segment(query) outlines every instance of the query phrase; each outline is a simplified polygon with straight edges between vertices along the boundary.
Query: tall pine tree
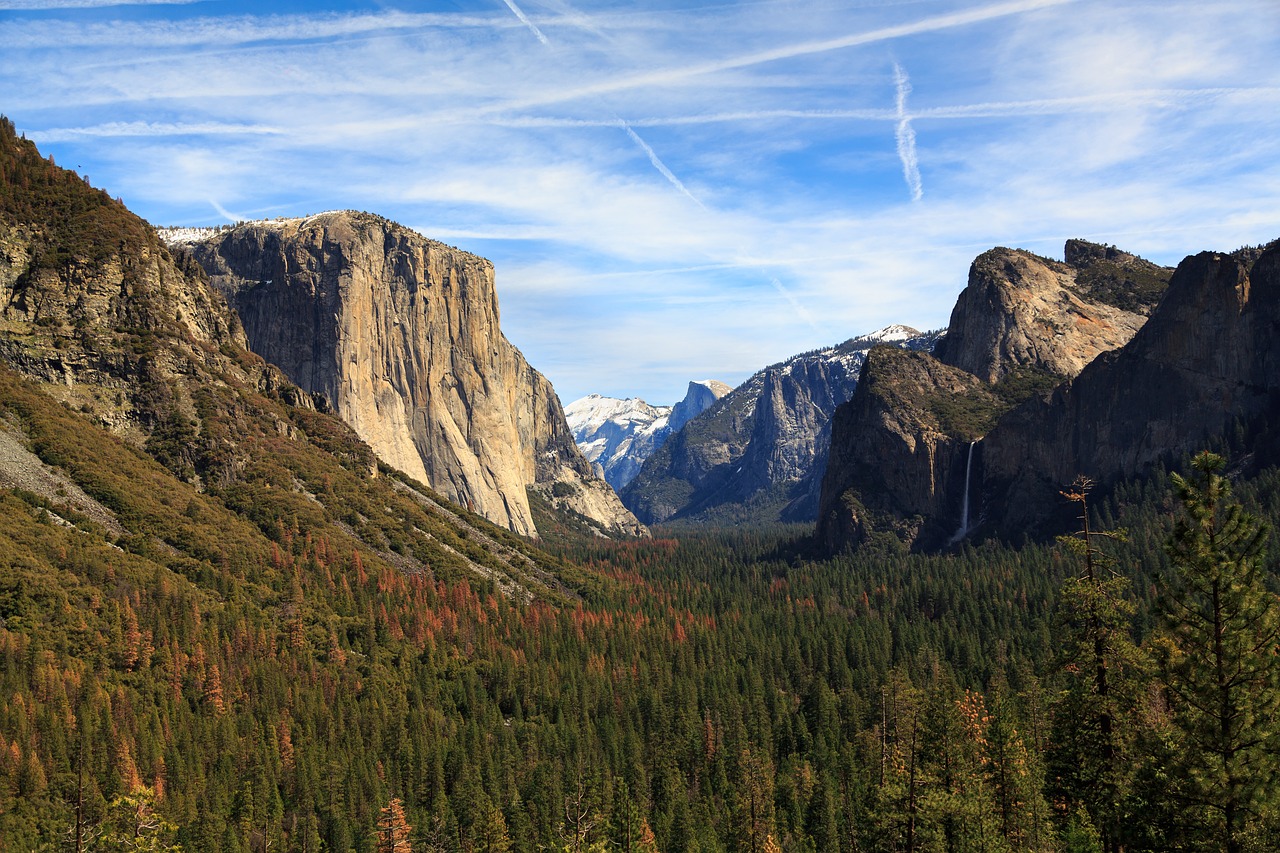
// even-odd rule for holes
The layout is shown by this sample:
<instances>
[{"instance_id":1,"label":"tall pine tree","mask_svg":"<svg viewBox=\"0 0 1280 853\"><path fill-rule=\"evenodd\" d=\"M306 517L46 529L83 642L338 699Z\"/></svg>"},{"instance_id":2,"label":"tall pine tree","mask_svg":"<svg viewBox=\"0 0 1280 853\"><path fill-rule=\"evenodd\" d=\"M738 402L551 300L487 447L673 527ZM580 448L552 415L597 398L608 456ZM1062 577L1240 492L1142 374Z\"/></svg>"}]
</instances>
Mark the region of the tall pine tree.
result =
<instances>
[{"instance_id":1,"label":"tall pine tree","mask_svg":"<svg viewBox=\"0 0 1280 853\"><path fill-rule=\"evenodd\" d=\"M1263 584L1261 557L1268 528L1231 499L1230 483L1222 476L1223 458L1204 451L1193 460L1193 478L1172 477L1183 509L1168 547L1174 573L1165 600L1166 624L1157 644L1172 705L1174 724L1181 734L1185 796L1204 830L1203 848L1237 853L1244 850L1266 814L1274 811L1280 788L1280 727L1276 716L1280 713L1280 606Z\"/></svg>"}]
</instances>

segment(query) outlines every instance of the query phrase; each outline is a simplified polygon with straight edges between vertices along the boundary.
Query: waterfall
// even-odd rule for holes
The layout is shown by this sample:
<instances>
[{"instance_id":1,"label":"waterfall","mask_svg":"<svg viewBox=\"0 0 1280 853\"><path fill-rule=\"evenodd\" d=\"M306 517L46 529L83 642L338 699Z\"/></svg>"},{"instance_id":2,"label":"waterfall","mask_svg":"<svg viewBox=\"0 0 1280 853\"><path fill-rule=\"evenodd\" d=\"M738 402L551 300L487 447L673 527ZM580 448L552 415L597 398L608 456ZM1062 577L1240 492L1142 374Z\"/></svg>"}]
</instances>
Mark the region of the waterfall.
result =
<instances>
[{"instance_id":1,"label":"waterfall","mask_svg":"<svg viewBox=\"0 0 1280 853\"><path fill-rule=\"evenodd\" d=\"M952 538L951 542L956 543L965 537L970 532L970 493L971 471L974 447L978 441L974 440L969 443L966 465L966 472L960 526Z\"/></svg>"}]
</instances>

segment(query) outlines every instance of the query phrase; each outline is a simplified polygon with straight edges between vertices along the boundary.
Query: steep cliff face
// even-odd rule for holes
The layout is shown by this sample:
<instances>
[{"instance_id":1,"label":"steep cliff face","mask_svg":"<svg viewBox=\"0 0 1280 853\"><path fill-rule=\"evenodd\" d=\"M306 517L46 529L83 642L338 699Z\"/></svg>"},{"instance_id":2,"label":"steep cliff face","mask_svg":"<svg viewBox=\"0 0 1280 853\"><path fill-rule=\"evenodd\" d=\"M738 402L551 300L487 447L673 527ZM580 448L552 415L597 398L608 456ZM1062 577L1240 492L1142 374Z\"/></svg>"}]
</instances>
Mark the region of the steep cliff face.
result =
<instances>
[{"instance_id":1,"label":"steep cliff face","mask_svg":"<svg viewBox=\"0 0 1280 853\"><path fill-rule=\"evenodd\" d=\"M620 491L636 476L644 462L687 422L708 408L732 389L716 380L690 381L685 397L673 406L653 406L638 398L619 399L593 394L565 406L565 415L578 447L611 486Z\"/></svg>"},{"instance_id":2,"label":"steep cliff face","mask_svg":"<svg viewBox=\"0 0 1280 853\"><path fill-rule=\"evenodd\" d=\"M1280 249L1262 254L1250 270L1246 261L1224 254L1206 252L1188 258L1177 268L1166 294L1149 321L1125 348L1100 358L1046 399L1035 399L1002 419L984 441L982 486L992 529L1004 534L1053 524L1057 490L1081 473L1104 483L1136 474L1150 464L1196 450L1237 425L1247 432L1259 429L1258 419L1274 419L1280 408Z\"/></svg>"},{"instance_id":3,"label":"steep cliff face","mask_svg":"<svg viewBox=\"0 0 1280 853\"><path fill-rule=\"evenodd\" d=\"M1160 269L1138 258L1103 247L1071 240L1064 255L1076 264L1051 261L1024 251L999 248L984 253L972 263L967 285L956 302L946 336L934 351L938 359L994 384L1017 367L1027 367L1064 377L1075 375L1100 353L1123 346L1144 323L1146 304L1115 275L1127 269L1140 269L1152 278L1160 278Z\"/></svg>"},{"instance_id":4,"label":"steep cliff face","mask_svg":"<svg viewBox=\"0 0 1280 853\"><path fill-rule=\"evenodd\" d=\"M667 426L672 433L679 431L692 419L708 409L720 399L732 391L731 387L724 383L716 380L704 380L700 381L691 381L688 386L685 397L673 406L670 413Z\"/></svg>"},{"instance_id":5,"label":"steep cliff face","mask_svg":"<svg viewBox=\"0 0 1280 853\"><path fill-rule=\"evenodd\" d=\"M622 493L625 504L647 523L684 519L703 521L801 521L814 519L825 454L830 438L829 420L836 407L852 395L863 360L871 347L881 343L918 347L931 346L934 339L907 327L895 326L822 350L803 354L760 371L690 422L646 462L640 473Z\"/></svg>"},{"instance_id":6,"label":"steep cliff face","mask_svg":"<svg viewBox=\"0 0 1280 853\"><path fill-rule=\"evenodd\" d=\"M976 409L993 409L1001 405L998 396L981 380L969 372L948 366L927 354L877 346L868 355L854 398L838 408L832 421L832 441L818 509L818 540L833 550L861 544L875 531L890 531L907 543L928 547L940 545L972 526L965 510L965 487L974 441L955 435L953 401L966 400Z\"/></svg>"},{"instance_id":7,"label":"steep cliff face","mask_svg":"<svg viewBox=\"0 0 1280 853\"><path fill-rule=\"evenodd\" d=\"M430 240L377 216L335 211L306 218L250 223L185 244L183 250L202 266L239 313L251 347L306 390L320 395L385 461L489 519L528 536L536 534L525 489L543 489L550 500L593 520L604 532L636 534L642 530L576 449L553 388L501 334L493 270L488 261Z\"/></svg>"},{"instance_id":8,"label":"steep cliff face","mask_svg":"<svg viewBox=\"0 0 1280 853\"><path fill-rule=\"evenodd\" d=\"M1051 387L1035 380L1045 365L1070 363L1008 350L985 365L1023 359L996 383L966 387L950 374L899 362L870 363L853 401L837 413L818 532L822 542L836 548L858 543L872 530L891 529L923 548L945 543L945 531L972 529L1013 537L1060 530L1070 514L1058 492L1081 473L1104 485L1194 450L1234 429L1250 437L1253 451L1275 453L1276 437L1269 423L1280 409L1280 249L1263 252L1250 269L1251 256L1204 253L1184 260L1167 285L1141 261L1104 247L1067 244L1087 291L1114 291L1116 281L1149 275L1147 294L1164 292L1149 318L1124 346L1100 353L1076 374ZM943 456L950 440L950 460L941 466L950 476L925 487L918 447L931 447L934 458ZM905 417L892 411L912 411L910 398L927 400L935 419ZM869 395L885 386L901 389L892 405L881 405ZM971 508L968 523L955 523L967 497ZM912 486L898 483L899 472L917 472ZM980 439L972 452L956 453L967 439ZM1006 318L997 317L988 328L1013 328ZM1086 276L1100 264L1106 265L1102 275ZM1078 342L1071 343L1075 353L1089 350ZM986 310L1008 311L997 301ZM967 489L957 471L967 470Z\"/></svg>"}]
</instances>

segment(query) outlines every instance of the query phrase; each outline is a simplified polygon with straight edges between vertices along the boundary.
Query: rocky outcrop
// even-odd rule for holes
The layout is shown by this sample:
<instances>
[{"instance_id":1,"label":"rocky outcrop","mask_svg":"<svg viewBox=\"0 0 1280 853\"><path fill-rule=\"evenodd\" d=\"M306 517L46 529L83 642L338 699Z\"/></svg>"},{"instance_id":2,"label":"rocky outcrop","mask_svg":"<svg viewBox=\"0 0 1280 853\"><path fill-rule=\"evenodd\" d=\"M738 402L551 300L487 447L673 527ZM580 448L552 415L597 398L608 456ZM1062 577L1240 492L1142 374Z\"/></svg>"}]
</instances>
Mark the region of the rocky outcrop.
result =
<instances>
[{"instance_id":1,"label":"rocky outcrop","mask_svg":"<svg viewBox=\"0 0 1280 853\"><path fill-rule=\"evenodd\" d=\"M945 363L965 370L993 384L1020 366L1060 376L1074 376L1100 353L1123 346L1145 322L1144 303L1135 298L1120 300L1116 293L1131 296L1133 291L1115 283L1109 272L1127 268L1160 269L1134 256L1079 241L1068 242L1065 255L1071 263L1056 262L1019 250L997 248L984 253L972 263L967 284L953 310L947 336L939 343L934 355ZM1119 301L1131 306L1128 310L1111 303Z\"/></svg>"},{"instance_id":2,"label":"rocky outcrop","mask_svg":"<svg viewBox=\"0 0 1280 853\"><path fill-rule=\"evenodd\" d=\"M729 386L714 380L690 381L685 398L673 406L653 406L638 398L618 399L592 394L571 403L565 407L565 415L578 447L609 484L620 491L636 476L644 462L675 432L730 391Z\"/></svg>"},{"instance_id":3,"label":"rocky outcrop","mask_svg":"<svg viewBox=\"0 0 1280 853\"><path fill-rule=\"evenodd\" d=\"M735 522L805 521L816 517L818 492L830 436L829 419L837 406L851 397L864 358L871 347L883 343L927 349L936 338L897 325L832 347L803 354L760 371L692 420L646 462L640 473L622 493L623 500L646 524L672 520Z\"/></svg>"},{"instance_id":4,"label":"rocky outcrop","mask_svg":"<svg viewBox=\"0 0 1280 853\"><path fill-rule=\"evenodd\" d=\"M1280 411L1280 249L1271 248L1253 264L1226 254L1205 252L1188 258L1178 267L1165 296L1144 327L1124 349L1103 356L1047 398L1033 400L1002 419L983 442L982 487L991 530L1004 534L1049 527L1056 521L1057 490L1081 473L1103 484L1139 473L1148 466L1194 451L1238 426L1245 433L1264 433ZM1262 441L1252 443L1256 453L1264 450Z\"/></svg>"},{"instance_id":5,"label":"rocky outcrop","mask_svg":"<svg viewBox=\"0 0 1280 853\"><path fill-rule=\"evenodd\" d=\"M964 507L965 483L975 442L957 435L951 403L959 398L971 402L974 407L997 408L1001 402L985 382L968 372L944 364L928 354L878 346L868 354L854 398L837 409L832 422L832 441L818 509L818 540L831 550L860 545L877 531L889 531L908 543L929 547L941 545L972 526Z\"/></svg>"},{"instance_id":6,"label":"rocky outcrop","mask_svg":"<svg viewBox=\"0 0 1280 853\"><path fill-rule=\"evenodd\" d=\"M189 380L227 374L244 383L280 391L287 384L278 371L225 356L221 348L242 346L245 340L225 302L203 276L177 265L148 225L102 191L91 188L82 179L43 160L30 142L15 138L10 122L0 119L0 155L15 183L0 206L0 361L45 384L47 392L139 446L146 442L155 426L173 417L195 418Z\"/></svg>"},{"instance_id":7,"label":"rocky outcrop","mask_svg":"<svg viewBox=\"0 0 1280 853\"><path fill-rule=\"evenodd\" d=\"M333 212L305 218L249 223L184 244L182 250L200 264L237 310L252 349L279 367L300 387L323 397L384 462L415 477L456 502L523 535L536 535L526 488L541 489L552 502L592 520L603 533L636 534L644 530L593 472L574 444L553 388L501 334L493 267L483 259L430 240L380 217L352 212Z\"/></svg>"},{"instance_id":8,"label":"rocky outcrop","mask_svg":"<svg viewBox=\"0 0 1280 853\"><path fill-rule=\"evenodd\" d=\"M669 414L667 426L672 433L679 431L692 419L708 409L733 389L725 383L715 380L689 381L685 397L674 405Z\"/></svg>"},{"instance_id":9,"label":"rocky outcrop","mask_svg":"<svg viewBox=\"0 0 1280 853\"><path fill-rule=\"evenodd\" d=\"M1072 241L1066 248L1077 277L1069 289L1059 277L1058 291L1082 300L1105 297L1151 314L1124 345L1110 350L1067 334L1054 338L1072 351L1055 356L1019 323L1020 302L972 299L956 309L964 326L984 333L938 348L948 359L979 369L979 380L1000 379L967 387L953 374L896 359L871 359L853 401L837 412L817 534L832 549L856 544L876 530L891 530L918 547L935 547L973 529L1014 538L1061 531L1072 519L1058 492L1082 473L1104 485L1198 449L1233 429L1250 436L1253 453L1273 452L1277 443L1270 423L1280 411L1280 249L1245 256L1205 253L1184 260L1165 287L1162 271L1112 248ZM1031 261L999 251L982 256L969 285L974 292L1026 293L1007 282L1046 277ZM1026 378L1046 377L1054 365L1070 370L1071 360L1093 348L1105 349L1075 374L1050 387ZM994 257L1003 265L1004 285L993 285L987 272ZM967 313L987 309L1001 316L976 322ZM1076 325L1099 330L1111 340L1106 323ZM1146 303L1158 292L1163 294L1153 310ZM934 418L918 416L921 405L921 399ZM961 452L969 439L980 439L969 452ZM881 389L897 389L891 403ZM967 500L972 509L966 524L963 508Z\"/></svg>"}]
</instances>

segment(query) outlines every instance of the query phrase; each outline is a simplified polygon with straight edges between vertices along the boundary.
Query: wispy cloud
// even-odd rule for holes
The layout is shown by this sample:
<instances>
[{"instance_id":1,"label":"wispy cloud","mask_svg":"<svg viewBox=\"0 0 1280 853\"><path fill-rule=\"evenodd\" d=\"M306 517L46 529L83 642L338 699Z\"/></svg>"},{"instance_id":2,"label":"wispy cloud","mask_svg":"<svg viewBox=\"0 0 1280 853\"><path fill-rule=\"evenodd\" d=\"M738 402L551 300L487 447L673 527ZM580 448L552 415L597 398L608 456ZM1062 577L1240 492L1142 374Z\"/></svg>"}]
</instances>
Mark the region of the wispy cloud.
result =
<instances>
[{"instance_id":1,"label":"wispy cloud","mask_svg":"<svg viewBox=\"0 0 1280 853\"><path fill-rule=\"evenodd\" d=\"M252 217L234 213L229 211L214 199L209 199L208 203L217 213L221 217L231 223L245 221L252 219Z\"/></svg>"},{"instance_id":2,"label":"wispy cloud","mask_svg":"<svg viewBox=\"0 0 1280 853\"><path fill-rule=\"evenodd\" d=\"M909 79L901 67L896 62L894 66L896 91L896 112L897 116L896 137L897 152L902 164L903 174L913 201L920 201L923 195L923 189L916 148L916 137L906 109L907 97L911 90Z\"/></svg>"},{"instance_id":3,"label":"wispy cloud","mask_svg":"<svg viewBox=\"0 0 1280 853\"><path fill-rule=\"evenodd\" d=\"M835 38L818 39L714 60L625 76L528 98L493 107L506 110L532 107L639 88L652 88L684 83L694 78L775 62L951 29L1071 3L1077 0L1018 0L1011 2L931 17L908 23L879 28Z\"/></svg>"},{"instance_id":4,"label":"wispy cloud","mask_svg":"<svg viewBox=\"0 0 1280 853\"><path fill-rule=\"evenodd\" d=\"M506 332L567 399L593 390L671 402L693 375L739 380L765 364L896 321L922 327L944 324L972 257L998 243L1056 256L1068 236L1094 237L1170 264L1200 248L1228 249L1280 236L1280 23L1267 0L1169 0L1155 16L1148 0L864 2L773 0L724 4L664 4L660 12L602 0L583 13L564 0L459 0L448 13L345 11L335 0L316 0L305 14L258 14L243 0L216 3L76 11L0 15L0 84L8 117L61 163L73 164L155 223L201 224L346 207L376 211L494 260ZM1215 23L1227 14L1252 25L1228 30Z\"/></svg>"}]
</instances>

